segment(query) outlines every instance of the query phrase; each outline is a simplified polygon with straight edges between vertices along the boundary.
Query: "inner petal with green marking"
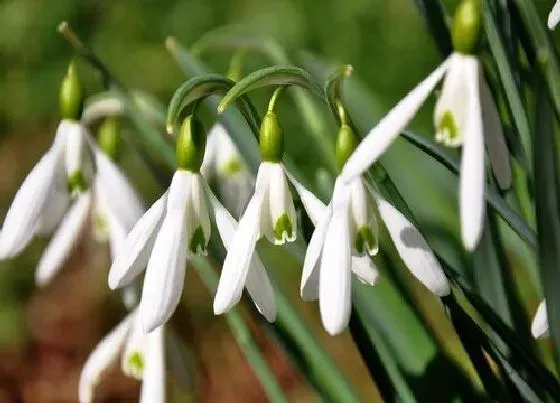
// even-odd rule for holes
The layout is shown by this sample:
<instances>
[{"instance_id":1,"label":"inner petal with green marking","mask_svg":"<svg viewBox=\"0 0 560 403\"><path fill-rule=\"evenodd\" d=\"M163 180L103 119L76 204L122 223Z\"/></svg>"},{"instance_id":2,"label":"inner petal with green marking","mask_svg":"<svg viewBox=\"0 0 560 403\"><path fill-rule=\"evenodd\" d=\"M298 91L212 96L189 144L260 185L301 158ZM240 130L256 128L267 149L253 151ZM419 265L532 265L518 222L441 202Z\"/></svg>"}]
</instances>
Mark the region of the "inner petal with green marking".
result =
<instances>
[{"instance_id":1,"label":"inner petal with green marking","mask_svg":"<svg viewBox=\"0 0 560 403\"><path fill-rule=\"evenodd\" d=\"M207 244L202 227L199 226L193 233L191 238L189 242L189 249L192 253L204 255L206 254L206 246Z\"/></svg>"},{"instance_id":2,"label":"inner petal with green marking","mask_svg":"<svg viewBox=\"0 0 560 403\"><path fill-rule=\"evenodd\" d=\"M145 366L144 358L140 352L136 351L132 353L127 357L127 366L132 374L136 377L141 378L144 370Z\"/></svg>"},{"instance_id":3,"label":"inner petal with green marking","mask_svg":"<svg viewBox=\"0 0 560 403\"><path fill-rule=\"evenodd\" d=\"M219 167L219 172L225 175L234 175L241 171L241 162L239 158L237 157L232 157L224 163Z\"/></svg>"},{"instance_id":4,"label":"inner petal with green marking","mask_svg":"<svg viewBox=\"0 0 560 403\"><path fill-rule=\"evenodd\" d=\"M367 253L371 255L375 255L378 250L378 241L377 237L372 229L366 226L363 226L358 229L356 233L355 242L355 249L359 254L363 254Z\"/></svg>"},{"instance_id":5,"label":"inner petal with green marking","mask_svg":"<svg viewBox=\"0 0 560 403\"><path fill-rule=\"evenodd\" d=\"M78 170L69 175L68 174L67 186L69 193L73 194L82 192L88 190L88 185L84 175L82 171Z\"/></svg>"},{"instance_id":6,"label":"inner petal with green marking","mask_svg":"<svg viewBox=\"0 0 560 403\"><path fill-rule=\"evenodd\" d=\"M455 118L451 110L446 110L441 117L437 123L435 140L438 142L450 147L455 147L461 145L463 141L462 136L459 129Z\"/></svg>"},{"instance_id":7,"label":"inner petal with green marking","mask_svg":"<svg viewBox=\"0 0 560 403\"><path fill-rule=\"evenodd\" d=\"M285 243L287 239L293 239L295 235L294 232L294 227L288 215L285 213L279 217L276 221L274 225L274 233L275 243L280 244Z\"/></svg>"}]
</instances>

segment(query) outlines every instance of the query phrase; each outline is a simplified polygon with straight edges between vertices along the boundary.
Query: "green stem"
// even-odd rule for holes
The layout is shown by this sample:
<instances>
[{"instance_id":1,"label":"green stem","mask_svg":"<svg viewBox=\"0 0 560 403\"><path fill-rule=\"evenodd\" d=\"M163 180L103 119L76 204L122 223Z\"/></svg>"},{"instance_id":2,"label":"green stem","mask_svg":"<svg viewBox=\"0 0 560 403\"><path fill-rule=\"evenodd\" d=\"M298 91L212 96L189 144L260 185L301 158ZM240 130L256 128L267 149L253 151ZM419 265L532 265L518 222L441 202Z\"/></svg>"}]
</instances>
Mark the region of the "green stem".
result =
<instances>
[{"instance_id":1,"label":"green stem","mask_svg":"<svg viewBox=\"0 0 560 403\"><path fill-rule=\"evenodd\" d=\"M233 336L243 352L256 377L260 382L270 402L280 403L288 401L275 375L260 352L259 348L251 334L250 330L240 314L235 308L225 315L226 320ZM218 278L214 270L206 258L200 257L195 257L192 262L200 277L208 289L211 295L215 293L218 282Z\"/></svg>"}]
</instances>

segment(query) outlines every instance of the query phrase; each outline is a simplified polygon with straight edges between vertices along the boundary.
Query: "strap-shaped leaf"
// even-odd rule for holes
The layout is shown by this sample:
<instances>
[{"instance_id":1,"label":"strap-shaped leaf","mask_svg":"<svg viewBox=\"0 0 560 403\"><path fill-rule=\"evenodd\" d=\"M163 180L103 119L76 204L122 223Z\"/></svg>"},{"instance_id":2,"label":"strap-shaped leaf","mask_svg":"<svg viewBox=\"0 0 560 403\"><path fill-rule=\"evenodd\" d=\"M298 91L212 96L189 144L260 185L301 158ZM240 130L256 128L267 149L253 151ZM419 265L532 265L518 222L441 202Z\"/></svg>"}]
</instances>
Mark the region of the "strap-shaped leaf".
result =
<instances>
[{"instance_id":1,"label":"strap-shaped leaf","mask_svg":"<svg viewBox=\"0 0 560 403\"><path fill-rule=\"evenodd\" d=\"M168 107L166 128L168 133L172 133L185 108L190 110L199 102L208 96L217 95L224 95L235 86L235 82L222 76L215 74L207 74L209 75L198 76L186 81L175 91ZM236 99L236 105L247 121L254 134L258 135L260 120L257 111L247 96L241 96Z\"/></svg>"},{"instance_id":2,"label":"strap-shaped leaf","mask_svg":"<svg viewBox=\"0 0 560 403\"><path fill-rule=\"evenodd\" d=\"M219 104L218 110L221 114L232 102L246 93L253 90L269 86L295 86L304 88L314 93L320 98L325 100L322 88L318 82L308 73L303 69L293 66L274 66L256 71L243 78L229 91Z\"/></svg>"}]
</instances>

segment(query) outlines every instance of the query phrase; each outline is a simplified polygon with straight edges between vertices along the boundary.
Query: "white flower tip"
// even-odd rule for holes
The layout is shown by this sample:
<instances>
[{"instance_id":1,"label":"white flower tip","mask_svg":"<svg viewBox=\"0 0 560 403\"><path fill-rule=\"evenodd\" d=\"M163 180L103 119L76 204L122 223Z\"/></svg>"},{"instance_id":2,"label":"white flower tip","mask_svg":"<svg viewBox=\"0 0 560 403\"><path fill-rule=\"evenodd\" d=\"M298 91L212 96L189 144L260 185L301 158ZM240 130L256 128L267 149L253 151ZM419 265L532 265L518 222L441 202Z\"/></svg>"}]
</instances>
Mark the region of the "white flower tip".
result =
<instances>
[{"instance_id":1,"label":"white flower tip","mask_svg":"<svg viewBox=\"0 0 560 403\"><path fill-rule=\"evenodd\" d=\"M238 299L222 297L219 293L217 293L213 303L213 310L215 315L221 315L227 313L231 308L237 304L238 300Z\"/></svg>"},{"instance_id":2,"label":"white flower tip","mask_svg":"<svg viewBox=\"0 0 560 403\"><path fill-rule=\"evenodd\" d=\"M451 292L451 288L449 283L447 279L442 274L442 278L438 282L433 284L428 287L431 292L439 297L443 297L448 296Z\"/></svg>"},{"instance_id":3,"label":"white flower tip","mask_svg":"<svg viewBox=\"0 0 560 403\"><path fill-rule=\"evenodd\" d=\"M346 328L348 324L348 322L344 320L339 320L342 318L330 317L328 318L323 318L323 324L325 329L329 335L334 336L338 335L343 332Z\"/></svg>"},{"instance_id":4,"label":"white flower tip","mask_svg":"<svg viewBox=\"0 0 560 403\"><path fill-rule=\"evenodd\" d=\"M94 385L89 382L85 383L80 382L78 396L79 394L79 403L89 403L93 402L94 399L93 386Z\"/></svg>"},{"instance_id":5,"label":"white flower tip","mask_svg":"<svg viewBox=\"0 0 560 403\"><path fill-rule=\"evenodd\" d=\"M471 226L472 225L462 226L462 242L465 248L469 252L473 252L476 248L480 240L482 233L481 229L476 229Z\"/></svg>"},{"instance_id":6,"label":"white flower tip","mask_svg":"<svg viewBox=\"0 0 560 403\"><path fill-rule=\"evenodd\" d=\"M120 287L120 283L121 279L115 272L111 266L111 268L108 278L108 284L110 289L113 290L114 290Z\"/></svg>"},{"instance_id":7,"label":"white flower tip","mask_svg":"<svg viewBox=\"0 0 560 403\"><path fill-rule=\"evenodd\" d=\"M536 313L531 326L531 332L534 338L537 339L544 336L548 335L549 328L546 307L545 301L542 301L539 306Z\"/></svg>"}]
</instances>

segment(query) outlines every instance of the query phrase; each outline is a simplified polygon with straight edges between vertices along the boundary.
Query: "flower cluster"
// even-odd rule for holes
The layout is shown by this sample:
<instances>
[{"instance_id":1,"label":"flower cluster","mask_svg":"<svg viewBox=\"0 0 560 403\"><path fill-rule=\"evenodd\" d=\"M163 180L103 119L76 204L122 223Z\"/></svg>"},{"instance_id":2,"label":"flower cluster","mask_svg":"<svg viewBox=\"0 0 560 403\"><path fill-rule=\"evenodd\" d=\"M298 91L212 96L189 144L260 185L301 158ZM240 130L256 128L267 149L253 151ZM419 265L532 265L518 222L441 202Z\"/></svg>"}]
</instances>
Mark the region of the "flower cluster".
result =
<instances>
[{"instance_id":1,"label":"flower cluster","mask_svg":"<svg viewBox=\"0 0 560 403\"><path fill-rule=\"evenodd\" d=\"M226 252L213 305L215 315L225 314L239 302L245 289L262 315L271 323L276 317L276 305L273 285L257 252L257 242L263 238L279 248L300 239L294 196L300 199L314 227L305 255L300 289L301 297L307 301L318 300L322 322L329 335L340 334L349 324L352 302L352 273L364 284L375 285L381 275L373 259L380 251L380 231L385 229L404 264L415 278L437 297L449 296L451 288L442 266L416 225L391 203L392 198L367 173L400 135L441 82L441 90L433 113L435 140L446 147L462 149L459 194L461 238L467 252L477 249L485 222L485 191L492 177L501 189L509 189L512 179L508 150L498 112L477 54L482 20L479 1L462 1L453 23L453 53L368 132L361 143L343 105L342 97L336 98L340 116L335 151L339 169L330 201L325 204L296 178L284 162L284 134L274 107L283 86L274 91L258 133L260 163L255 177L223 125L216 122L207 135L194 107L183 120L175 138L176 168L169 187L147 211L124 173L115 162L119 135L113 115L126 113L120 100L106 100L82 114L81 90L75 64L71 64L61 86L61 119L51 147L26 177L6 215L0 236L0 260L18 256L36 236L53 234L36 267L36 283L41 286L48 284L63 266L82 237L91 232L95 240L108 242L112 261L108 279L110 289L128 287L127 306L132 312L94 348L83 369L79 389L80 403L91 402L103 372L121 356L122 372L142 381L141 402L164 402L165 398L165 326L179 304L185 282L188 262L197 256L207 256L211 239L222 242ZM543 300L533 321L532 332L536 338L548 333L547 311ZM547 22L551 29L560 21L560 2L556 3ZM88 125L102 117L97 143L90 134ZM135 296L135 282L144 274L140 301ZM486 156L493 175L487 174Z\"/></svg>"}]
</instances>

